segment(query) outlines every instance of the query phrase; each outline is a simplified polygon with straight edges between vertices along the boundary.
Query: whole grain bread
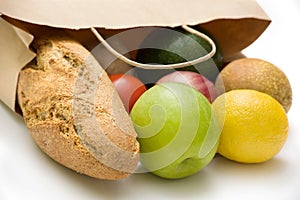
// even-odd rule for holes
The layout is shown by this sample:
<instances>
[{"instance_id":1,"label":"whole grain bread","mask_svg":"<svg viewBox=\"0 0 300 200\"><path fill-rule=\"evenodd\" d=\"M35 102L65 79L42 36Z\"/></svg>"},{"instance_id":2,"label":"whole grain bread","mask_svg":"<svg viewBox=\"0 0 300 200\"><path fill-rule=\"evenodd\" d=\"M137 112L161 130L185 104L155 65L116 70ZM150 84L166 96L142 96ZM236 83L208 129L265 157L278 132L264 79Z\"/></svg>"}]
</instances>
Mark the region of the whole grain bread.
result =
<instances>
[{"instance_id":1,"label":"whole grain bread","mask_svg":"<svg viewBox=\"0 0 300 200\"><path fill-rule=\"evenodd\" d=\"M34 41L33 46L37 54L36 59L22 70L19 75L17 98L25 122L38 146L53 159L76 172L96 178L114 180L127 177L134 172L139 160L139 145L136 139L136 134L129 116L126 112L114 87L106 73L86 49L80 44L69 38L55 36L38 38Z\"/></svg>"}]
</instances>

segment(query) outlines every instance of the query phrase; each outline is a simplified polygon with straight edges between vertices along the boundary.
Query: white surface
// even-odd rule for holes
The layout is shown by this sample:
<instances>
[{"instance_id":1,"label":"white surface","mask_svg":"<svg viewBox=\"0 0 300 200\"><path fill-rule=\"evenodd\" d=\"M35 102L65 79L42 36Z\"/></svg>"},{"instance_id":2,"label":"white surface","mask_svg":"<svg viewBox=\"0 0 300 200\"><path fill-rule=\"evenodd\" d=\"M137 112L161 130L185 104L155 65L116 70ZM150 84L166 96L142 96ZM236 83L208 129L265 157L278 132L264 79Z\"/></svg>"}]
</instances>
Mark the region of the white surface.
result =
<instances>
[{"instance_id":1,"label":"white surface","mask_svg":"<svg viewBox=\"0 0 300 200\"><path fill-rule=\"evenodd\" d=\"M39 149L34 143L21 118L12 112L0 102L0 200L11 200L27 199L36 200L71 200L128 199L193 199L216 200L300 200L300 132L299 118L300 87L298 74L299 62L300 28L299 24L300 14L300 0L277 1L259 0L260 4L272 19L272 23L259 39L243 52L249 57L255 57L265 59L279 66L287 74L293 89L293 105L288 115L290 123L290 128L288 141L282 150L274 159L263 164L249 165L238 164L218 157L204 169L197 174L185 179L173 181L161 179L149 174L136 174L125 180L119 181L106 181L98 180L81 175L69 170L54 162L43 153Z\"/></svg>"}]
</instances>

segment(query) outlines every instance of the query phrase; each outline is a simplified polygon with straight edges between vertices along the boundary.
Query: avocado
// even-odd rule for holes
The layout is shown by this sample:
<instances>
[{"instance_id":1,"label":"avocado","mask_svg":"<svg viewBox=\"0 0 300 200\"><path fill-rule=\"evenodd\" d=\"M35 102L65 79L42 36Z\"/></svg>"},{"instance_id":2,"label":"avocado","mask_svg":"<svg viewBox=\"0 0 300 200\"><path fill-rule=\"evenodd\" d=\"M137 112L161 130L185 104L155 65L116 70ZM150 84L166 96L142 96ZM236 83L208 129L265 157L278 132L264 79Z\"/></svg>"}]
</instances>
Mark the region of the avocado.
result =
<instances>
[{"instance_id":1,"label":"avocado","mask_svg":"<svg viewBox=\"0 0 300 200\"><path fill-rule=\"evenodd\" d=\"M157 28L148 35L142 43L137 53L136 60L138 62L146 64L171 64L180 63L196 59L200 57L204 56L210 52L212 47L210 45L206 40L193 34L188 32L181 28ZM166 70L158 69L142 69L140 68L136 69L139 77L144 83L148 84L155 83L158 79L167 74L177 70L193 71L201 74L210 80L214 82L219 72L222 68L222 62L223 58L217 44L216 45L217 47L215 55L210 59L201 63L191 66L181 68Z\"/></svg>"}]
</instances>

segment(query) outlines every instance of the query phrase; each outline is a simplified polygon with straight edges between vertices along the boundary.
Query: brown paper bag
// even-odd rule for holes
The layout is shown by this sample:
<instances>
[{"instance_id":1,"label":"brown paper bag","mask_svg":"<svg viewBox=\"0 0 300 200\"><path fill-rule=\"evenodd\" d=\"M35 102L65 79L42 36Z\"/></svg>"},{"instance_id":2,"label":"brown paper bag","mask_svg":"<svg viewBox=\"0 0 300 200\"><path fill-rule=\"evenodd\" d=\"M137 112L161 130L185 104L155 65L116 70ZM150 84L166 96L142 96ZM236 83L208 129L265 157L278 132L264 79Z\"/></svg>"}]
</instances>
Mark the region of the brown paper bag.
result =
<instances>
[{"instance_id":1,"label":"brown paper bag","mask_svg":"<svg viewBox=\"0 0 300 200\"><path fill-rule=\"evenodd\" d=\"M28 62L34 58L34 54L30 51L29 46L33 39L38 35L41 30L49 27L53 27L66 30L78 40L85 43L95 39L89 28L93 27L99 28L101 33L108 36L119 32L125 30L138 27L174 27L183 25L200 26L212 35L218 44L225 59L233 56L241 51L257 39L264 31L268 26L271 20L268 17L254 0L217 0L213 1L205 0L147 0L143 1L131 0L91 0L83 1L79 0L67 1L45 1L29 0L25 1L11 0L3 0L0 9L0 82L1 86L0 91L0 99L13 110L15 110L16 104L16 89L18 73ZM146 33L142 33L140 37L135 38L135 42L138 44Z\"/></svg>"}]
</instances>

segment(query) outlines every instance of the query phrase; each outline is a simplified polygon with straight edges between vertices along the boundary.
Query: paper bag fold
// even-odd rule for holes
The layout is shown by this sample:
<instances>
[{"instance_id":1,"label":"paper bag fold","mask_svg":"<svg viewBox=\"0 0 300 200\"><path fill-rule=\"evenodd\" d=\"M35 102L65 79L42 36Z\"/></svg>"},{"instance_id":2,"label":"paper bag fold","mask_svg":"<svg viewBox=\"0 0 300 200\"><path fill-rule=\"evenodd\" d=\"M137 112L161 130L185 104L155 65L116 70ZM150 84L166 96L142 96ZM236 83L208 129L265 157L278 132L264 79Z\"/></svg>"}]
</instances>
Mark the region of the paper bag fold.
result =
<instances>
[{"instance_id":1,"label":"paper bag fold","mask_svg":"<svg viewBox=\"0 0 300 200\"><path fill-rule=\"evenodd\" d=\"M16 90L18 75L20 70L30 61L35 57L35 54L29 50L29 45L33 39L33 36L13 26L7 22L0 18L0 71L1 75L0 82L0 98L7 106L13 110L15 110L15 106Z\"/></svg>"},{"instance_id":2,"label":"paper bag fold","mask_svg":"<svg viewBox=\"0 0 300 200\"><path fill-rule=\"evenodd\" d=\"M22 2L18 0L3 0L0 10L1 13L10 17L35 24L45 25L62 28L76 29L80 29L92 27L103 27L109 29L118 29L131 28L139 26L167 26L172 27L179 26L183 24L188 25L196 25L200 23L204 23L215 19L228 18L232 19L245 18L252 18L265 19L266 15L256 2L255 0L216 0L212 1L208 0L121 0L75 0L69 1L53 0L49 1L29 0Z\"/></svg>"}]
</instances>

